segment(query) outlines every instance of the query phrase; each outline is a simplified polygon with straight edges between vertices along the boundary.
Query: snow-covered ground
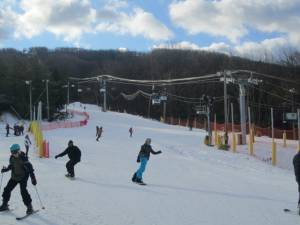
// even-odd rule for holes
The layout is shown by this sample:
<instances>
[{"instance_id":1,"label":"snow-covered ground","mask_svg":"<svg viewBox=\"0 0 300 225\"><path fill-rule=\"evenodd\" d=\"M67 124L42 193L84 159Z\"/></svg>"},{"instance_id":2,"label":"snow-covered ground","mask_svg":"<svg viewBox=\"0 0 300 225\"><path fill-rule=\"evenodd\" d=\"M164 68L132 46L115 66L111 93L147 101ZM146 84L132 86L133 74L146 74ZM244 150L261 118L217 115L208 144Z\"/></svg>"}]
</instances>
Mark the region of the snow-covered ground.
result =
<instances>
[{"instance_id":1,"label":"snow-covered ground","mask_svg":"<svg viewBox=\"0 0 300 225\"><path fill-rule=\"evenodd\" d=\"M16 222L15 215L22 215L26 212L18 188L13 191L10 205L14 210L7 213L1 213L0 224L7 225L13 224L48 225L195 225L203 224L208 225L294 225L299 223L300 217L284 213L283 208L295 209L298 196L297 188L291 165L292 156L296 153L296 142L288 142L292 146L285 150L278 143L278 153L279 167L274 167L260 159L269 158L271 147L269 138L258 138L255 147L256 158L248 156L246 146L239 146L239 153L234 154L230 152L215 150L217 149L203 145L204 131L195 129L191 131L184 127L172 126L139 117L126 114L111 112L102 113L97 106L86 105L86 111L91 115L87 126L79 128L65 129L60 129L44 132L44 136L50 143L50 159L39 159L34 151L30 151L30 159L35 168L38 183L37 188L45 209L21 222ZM138 167L136 160L140 147L149 136L152 140L152 146L154 150L162 150L163 154L151 156L144 177L147 186L140 186L131 182L131 176ZM64 176L67 156L55 160L54 156L65 149L70 138L82 151L82 160L75 168L77 180L71 181ZM24 137L5 137L4 129L5 123L1 123L0 152L0 166L7 165L10 153L9 146L14 143L23 144ZM28 188L33 199L33 208L41 208L34 188L29 181ZM96 125L102 126L104 130L99 142L95 141ZM6 172L3 177L2 191L9 178L10 174ZM134 130L134 136L130 139L128 129L132 126ZM73 108L83 109L76 104Z\"/></svg>"}]
</instances>

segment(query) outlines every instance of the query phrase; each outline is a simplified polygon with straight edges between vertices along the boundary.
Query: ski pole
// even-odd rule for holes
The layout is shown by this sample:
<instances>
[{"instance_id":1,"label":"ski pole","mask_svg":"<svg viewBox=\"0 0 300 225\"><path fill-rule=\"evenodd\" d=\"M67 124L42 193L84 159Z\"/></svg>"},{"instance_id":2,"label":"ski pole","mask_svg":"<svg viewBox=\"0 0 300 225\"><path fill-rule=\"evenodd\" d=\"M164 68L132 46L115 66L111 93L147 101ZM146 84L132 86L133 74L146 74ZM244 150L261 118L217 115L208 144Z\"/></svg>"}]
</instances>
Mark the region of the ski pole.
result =
<instances>
[{"instance_id":1,"label":"ski pole","mask_svg":"<svg viewBox=\"0 0 300 225\"><path fill-rule=\"evenodd\" d=\"M46 209L45 208L43 205L41 200L36 186L34 186L39 200L40 204L42 209Z\"/></svg>"}]
</instances>

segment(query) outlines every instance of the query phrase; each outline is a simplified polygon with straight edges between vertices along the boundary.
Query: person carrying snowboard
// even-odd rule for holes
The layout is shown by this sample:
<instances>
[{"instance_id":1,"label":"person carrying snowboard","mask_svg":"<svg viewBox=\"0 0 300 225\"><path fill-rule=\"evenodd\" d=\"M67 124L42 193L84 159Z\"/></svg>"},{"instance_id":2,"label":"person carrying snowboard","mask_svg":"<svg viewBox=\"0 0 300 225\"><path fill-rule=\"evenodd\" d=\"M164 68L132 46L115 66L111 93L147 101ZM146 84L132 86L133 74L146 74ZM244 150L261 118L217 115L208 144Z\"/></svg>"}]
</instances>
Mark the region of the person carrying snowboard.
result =
<instances>
[{"instance_id":1,"label":"person carrying snowboard","mask_svg":"<svg viewBox=\"0 0 300 225\"><path fill-rule=\"evenodd\" d=\"M132 178L132 181L137 183L140 184L145 184L143 181L142 176L146 168L147 163L150 157L150 153L155 154L159 154L163 152L159 151L155 152L152 148L150 144L151 144L151 139L149 138L147 138L145 142L141 147L141 149L138 155L137 160L140 164L140 165L139 169L135 172Z\"/></svg>"},{"instance_id":2,"label":"person carrying snowboard","mask_svg":"<svg viewBox=\"0 0 300 225\"><path fill-rule=\"evenodd\" d=\"M78 163L80 162L81 158L81 152L79 148L77 146L73 145L73 141L71 139L68 143L68 147L61 153L55 156L55 159L59 158L57 157L62 157L68 154L69 160L66 164L66 168L68 173L64 176L71 178L73 178L75 177L74 166Z\"/></svg>"},{"instance_id":3,"label":"person carrying snowboard","mask_svg":"<svg viewBox=\"0 0 300 225\"><path fill-rule=\"evenodd\" d=\"M3 191L2 198L2 204L0 207L0 211L9 210L8 205L10 198L12 190L19 184L20 186L21 194L23 201L27 208L26 214L30 214L33 213L32 200L30 195L27 189L27 182L30 175L32 184L35 186L37 183L35 176L33 167L26 156L24 152L20 151L20 147L19 144L13 144L10 148L11 154L8 167L3 167L0 173L4 173L11 170L11 177Z\"/></svg>"},{"instance_id":4,"label":"person carrying snowboard","mask_svg":"<svg viewBox=\"0 0 300 225\"><path fill-rule=\"evenodd\" d=\"M32 144L28 135L26 135L25 138L24 143L26 151L26 157L28 157L28 153L30 145Z\"/></svg>"},{"instance_id":5,"label":"person carrying snowboard","mask_svg":"<svg viewBox=\"0 0 300 225\"><path fill-rule=\"evenodd\" d=\"M300 216L300 151L298 151L298 153L294 156L293 161L294 170L297 184L298 184L298 191L299 195L298 200L298 213Z\"/></svg>"}]
</instances>

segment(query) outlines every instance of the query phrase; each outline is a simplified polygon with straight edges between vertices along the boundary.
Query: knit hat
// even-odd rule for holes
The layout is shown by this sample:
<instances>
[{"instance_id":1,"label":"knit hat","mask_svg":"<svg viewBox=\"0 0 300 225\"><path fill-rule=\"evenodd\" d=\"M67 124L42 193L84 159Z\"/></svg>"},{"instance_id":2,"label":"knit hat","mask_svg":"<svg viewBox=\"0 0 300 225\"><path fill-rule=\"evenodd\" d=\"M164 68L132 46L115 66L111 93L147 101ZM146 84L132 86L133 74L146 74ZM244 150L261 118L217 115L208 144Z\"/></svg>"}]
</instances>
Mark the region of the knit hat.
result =
<instances>
[{"instance_id":1,"label":"knit hat","mask_svg":"<svg viewBox=\"0 0 300 225\"><path fill-rule=\"evenodd\" d=\"M11 145L10 149L11 153L15 153L19 151L20 149L20 145L18 144L14 144L12 145Z\"/></svg>"}]
</instances>

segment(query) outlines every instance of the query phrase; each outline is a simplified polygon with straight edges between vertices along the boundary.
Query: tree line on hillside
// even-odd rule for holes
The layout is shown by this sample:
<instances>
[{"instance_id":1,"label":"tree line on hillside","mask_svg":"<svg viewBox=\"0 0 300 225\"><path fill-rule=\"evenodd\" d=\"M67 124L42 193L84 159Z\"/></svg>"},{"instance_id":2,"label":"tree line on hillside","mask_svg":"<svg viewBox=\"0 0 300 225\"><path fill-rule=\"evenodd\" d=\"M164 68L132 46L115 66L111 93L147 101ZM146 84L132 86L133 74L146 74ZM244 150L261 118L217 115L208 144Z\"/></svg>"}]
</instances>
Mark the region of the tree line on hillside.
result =
<instances>
[{"instance_id":1,"label":"tree line on hillside","mask_svg":"<svg viewBox=\"0 0 300 225\"><path fill-rule=\"evenodd\" d=\"M0 111L11 110L16 112L23 118L29 118L29 87L25 81L32 81L32 101L35 106L39 101L43 101L43 115L46 115L46 105L45 80L49 80L49 94L50 114L55 113L63 107L67 100L67 91L65 87L69 77L82 78L105 74L126 78L142 80L173 79L213 74L219 71L230 70L251 70L281 78L282 80L267 79L257 86L247 86L247 104L251 106L254 123L263 126L268 126L270 122L270 106L275 108L275 122L277 127L283 126L282 119L282 113L294 111L300 107L300 89L299 85L300 79L300 53L289 54L280 62L273 64L260 61L253 61L246 59L213 52L201 51L159 49L148 52L143 52L108 50L89 50L73 48L59 48L52 50L42 47L37 47L22 51L11 49L0 49ZM213 104L212 113L216 113L218 122L224 121L224 105L222 100L224 83L220 81L212 83L199 83L167 86L166 91L172 95L168 97L167 106L167 116L192 119L197 116L195 112L195 102L179 101L171 96L183 96L189 98L200 98L203 94L214 97L220 97ZM152 94L153 88L158 92L162 91L162 87L149 87L109 82L107 84L108 107L113 110L126 111L130 113L159 119L162 114L162 105L149 105L149 99L139 96L131 101L125 100L119 93L132 94L139 90ZM100 82L84 83L70 81L70 100L102 105L103 97L99 91L101 87ZM228 84L228 90L229 102L234 104L235 122L239 122L239 89L237 85ZM294 80L295 83L285 82L284 79Z\"/></svg>"}]
</instances>

